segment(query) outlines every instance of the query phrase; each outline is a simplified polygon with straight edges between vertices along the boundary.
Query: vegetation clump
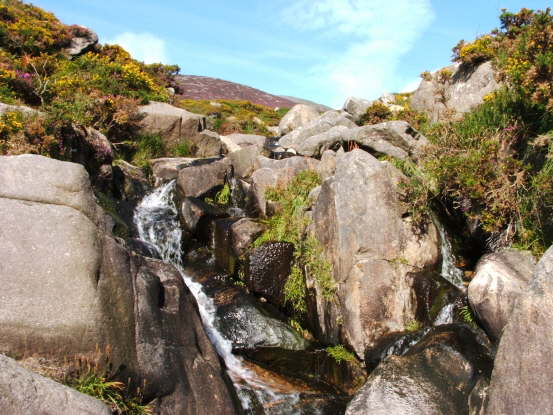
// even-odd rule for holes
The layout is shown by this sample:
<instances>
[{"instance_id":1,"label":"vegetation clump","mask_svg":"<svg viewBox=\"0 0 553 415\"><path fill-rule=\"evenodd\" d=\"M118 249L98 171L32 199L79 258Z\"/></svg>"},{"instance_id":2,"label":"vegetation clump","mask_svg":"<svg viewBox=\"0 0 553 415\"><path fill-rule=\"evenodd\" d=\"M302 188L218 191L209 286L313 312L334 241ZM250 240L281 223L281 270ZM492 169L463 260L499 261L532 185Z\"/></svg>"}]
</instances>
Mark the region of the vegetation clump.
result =
<instances>
[{"instance_id":1,"label":"vegetation clump","mask_svg":"<svg viewBox=\"0 0 553 415\"><path fill-rule=\"evenodd\" d=\"M347 350L343 345L335 345L337 346L328 347L325 349L328 355L334 359L337 363L341 363L343 361L350 362L356 360L355 355Z\"/></svg>"},{"instance_id":2,"label":"vegetation clump","mask_svg":"<svg viewBox=\"0 0 553 415\"><path fill-rule=\"evenodd\" d=\"M460 214L473 223L477 223L489 236L488 243L491 248L512 244L529 249L539 256L553 241L553 92L553 20L549 10L533 12L523 8L518 14L504 12L501 16L502 28L468 45L454 48L455 60L468 64L491 58L504 84L502 88L485 97L484 103L459 120L449 120L430 126L423 126L423 133L428 137L430 144L416 165L407 162L399 164L410 177L405 189L405 196L411 203L415 218L420 222L430 219L424 212L425 207L437 202Z\"/></svg>"},{"instance_id":3,"label":"vegetation clump","mask_svg":"<svg viewBox=\"0 0 553 415\"><path fill-rule=\"evenodd\" d=\"M236 100L197 100L185 99L177 102L177 105L193 113L206 114L210 116L210 128L223 135L227 135L233 133L239 133L256 134L270 136L267 126L273 125L277 125L289 109L283 108L276 110L272 108L246 101Z\"/></svg>"},{"instance_id":4,"label":"vegetation clump","mask_svg":"<svg viewBox=\"0 0 553 415\"><path fill-rule=\"evenodd\" d=\"M270 241L284 241L294 244L294 258L290 274L285 286L285 299L298 314L304 314L307 310L306 300L307 292L305 278L307 274L315 280L325 299L330 300L334 298L335 284L332 274L332 264L324 258L323 250L318 240L307 231L310 221L305 213L309 206L308 197L311 190L321 183L319 175L313 171L304 171L295 176L285 188L271 188L266 191L266 199L278 203L278 211L273 215L264 221L267 227L266 231L254 242L255 247Z\"/></svg>"}]
</instances>

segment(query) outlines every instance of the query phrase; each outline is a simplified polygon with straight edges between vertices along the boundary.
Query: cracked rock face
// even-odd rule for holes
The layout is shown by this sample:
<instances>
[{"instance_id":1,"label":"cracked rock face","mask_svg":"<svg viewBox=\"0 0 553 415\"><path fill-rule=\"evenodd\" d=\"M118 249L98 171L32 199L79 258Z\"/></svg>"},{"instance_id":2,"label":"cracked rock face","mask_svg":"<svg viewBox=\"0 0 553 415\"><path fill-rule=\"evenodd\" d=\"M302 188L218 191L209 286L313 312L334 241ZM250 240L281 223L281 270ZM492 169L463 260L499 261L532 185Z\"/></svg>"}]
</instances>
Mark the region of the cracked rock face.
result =
<instances>
[{"instance_id":1,"label":"cracked rock face","mask_svg":"<svg viewBox=\"0 0 553 415\"><path fill-rule=\"evenodd\" d=\"M415 320L419 303L416 293L417 280L426 277L440 262L438 234L432 223L424 234L416 235L406 214L407 208L400 200L397 185L403 174L388 163L381 162L361 149L337 155L335 175L323 182L319 196L313 210L313 229L334 267L334 279L337 284L336 301L328 302L317 292L316 315L322 336L328 341L346 340L361 358L367 348L373 347L378 338L391 332L404 330L409 322ZM308 279L308 286L317 291L317 285L312 279Z\"/></svg>"}]
</instances>

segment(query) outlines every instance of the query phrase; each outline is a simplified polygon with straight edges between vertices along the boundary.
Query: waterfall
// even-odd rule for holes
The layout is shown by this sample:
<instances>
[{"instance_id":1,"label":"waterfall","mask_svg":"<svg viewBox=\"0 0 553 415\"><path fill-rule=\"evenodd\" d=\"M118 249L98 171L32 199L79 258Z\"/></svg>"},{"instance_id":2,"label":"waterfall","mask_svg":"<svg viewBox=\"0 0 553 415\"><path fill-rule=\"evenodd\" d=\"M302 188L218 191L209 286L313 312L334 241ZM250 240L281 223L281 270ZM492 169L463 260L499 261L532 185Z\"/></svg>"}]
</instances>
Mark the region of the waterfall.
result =
<instances>
[{"instance_id":1,"label":"waterfall","mask_svg":"<svg viewBox=\"0 0 553 415\"><path fill-rule=\"evenodd\" d=\"M442 278L443 278L460 289L464 291L465 287L463 281L463 271L455 266L455 259L451 243L449 239L444 226L436 217L433 217L433 221L439 232L440 240L440 247L442 259L441 274Z\"/></svg>"},{"instance_id":2,"label":"waterfall","mask_svg":"<svg viewBox=\"0 0 553 415\"><path fill-rule=\"evenodd\" d=\"M292 405L299 400L299 393L284 394L276 392L268 385L256 377L255 373L247 369L242 359L232 354L232 343L221 334L216 326L216 307L212 299L205 294L200 284L193 281L183 270L183 265L181 257L182 243L182 233L178 219L177 210L173 200L175 180L155 189L152 193L144 197L135 210L133 219L141 240L153 246L159 253L163 260L175 266L181 274L184 281L196 299L204 327L211 341L214 345L218 353L224 361L229 375L235 386L244 410L252 409L252 394L261 405L277 400L285 401Z\"/></svg>"}]
</instances>

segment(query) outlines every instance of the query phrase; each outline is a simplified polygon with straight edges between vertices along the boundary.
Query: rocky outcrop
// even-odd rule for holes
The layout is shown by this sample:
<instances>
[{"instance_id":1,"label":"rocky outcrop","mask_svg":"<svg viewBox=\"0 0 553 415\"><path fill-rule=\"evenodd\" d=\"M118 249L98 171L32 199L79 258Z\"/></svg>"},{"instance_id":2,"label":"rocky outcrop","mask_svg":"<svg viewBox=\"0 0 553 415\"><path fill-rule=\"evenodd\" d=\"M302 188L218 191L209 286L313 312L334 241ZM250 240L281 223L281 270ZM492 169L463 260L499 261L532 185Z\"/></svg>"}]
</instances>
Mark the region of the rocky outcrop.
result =
<instances>
[{"instance_id":1,"label":"rocky outcrop","mask_svg":"<svg viewBox=\"0 0 553 415\"><path fill-rule=\"evenodd\" d=\"M207 130L204 130L188 138L189 148L190 152L195 156L200 158L207 157L217 157L224 153L224 145L220 138L219 134L215 132Z\"/></svg>"},{"instance_id":2,"label":"rocky outcrop","mask_svg":"<svg viewBox=\"0 0 553 415\"><path fill-rule=\"evenodd\" d=\"M303 104L298 104L293 107L281 120L279 124L279 131L280 135L284 135L290 132L311 122L319 117L319 113L316 108L312 106Z\"/></svg>"},{"instance_id":3,"label":"rocky outcrop","mask_svg":"<svg viewBox=\"0 0 553 415\"><path fill-rule=\"evenodd\" d=\"M314 159L305 157L291 157L280 160L269 159L261 156L256 161L256 169L251 178L252 184L252 192L255 203L261 214L264 215L267 213L267 202L265 196L266 190L271 187L284 187L291 181L294 176L303 171L308 170L315 170L320 162Z\"/></svg>"},{"instance_id":4,"label":"rocky outcrop","mask_svg":"<svg viewBox=\"0 0 553 415\"><path fill-rule=\"evenodd\" d=\"M24 356L31 353L58 361L78 355L95 356L98 350L111 349L109 367L113 375L125 381L130 378L135 386L140 385L146 401L155 399L162 413L171 409L184 414L234 413L232 395L227 387L219 360L203 329L195 301L178 272L171 266L130 253L105 231L104 214L96 204L85 169L77 164L58 161L39 156L26 155L13 157L0 157L0 213L4 220L0 233L0 283L3 287L0 305L0 351L15 356Z\"/></svg>"},{"instance_id":5,"label":"rocky outcrop","mask_svg":"<svg viewBox=\"0 0 553 415\"><path fill-rule=\"evenodd\" d=\"M198 197L203 196L217 188L223 186L225 182L225 178L230 165L228 158L224 158L215 161L211 160L205 163L182 168L178 171L177 186L177 192L180 198L187 197Z\"/></svg>"},{"instance_id":6,"label":"rocky outcrop","mask_svg":"<svg viewBox=\"0 0 553 415\"><path fill-rule=\"evenodd\" d=\"M70 45L63 51L72 57L76 57L92 50L97 46L98 42L98 37L96 33L90 29L86 27L82 26L71 26L71 32L73 33L73 37L71 38Z\"/></svg>"},{"instance_id":7,"label":"rocky outcrop","mask_svg":"<svg viewBox=\"0 0 553 415\"><path fill-rule=\"evenodd\" d=\"M410 100L410 107L414 110L427 112L432 122L440 121L445 117L459 117L483 102L484 97L499 88L499 84L495 81L495 73L491 62L485 62L475 67L465 65L455 64L435 72L427 79L423 79L419 87L413 94Z\"/></svg>"},{"instance_id":8,"label":"rocky outcrop","mask_svg":"<svg viewBox=\"0 0 553 415\"><path fill-rule=\"evenodd\" d=\"M342 109L351 115L355 122L359 122L361 118L365 113L368 108L374 103L371 101L355 97L348 97L344 104Z\"/></svg>"},{"instance_id":9,"label":"rocky outcrop","mask_svg":"<svg viewBox=\"0 0 553 415\"><path fill-rule=\"evenodd\" d=\"M312 306L313 326L318 327L319 335L329 343L347 343L362 359L366 349L374 346L377 339L391 332L403 331L409 322L416 320L418 311L424 301L417 298L417 287L439 263L438 233L433 225L429 225L427 232L421 235L417 235L407 214L407 206L401 202L397 186L403 175L389 163L379 161L361 149L346 153L338 154L335 176L324 181L313 211L313 231L323 247L327 258L332 262L336 286L335 301L326 301L313 278L308 275L307 284L318 300Z\"/></svg>"},{"instance_id":10,"label":"rocky outcrop","mask_svg":"<svg viewBox=\"0 0 553 415\"><path fill-rule=\"evenodd\" d=\"M231 227L232 248L235 255L239 257L246 253L256 238L260 236L265 228L265 226L260 223L248 218L243 218L235 222Z\"/></svg>"},{"instance_id":11,"label":"rocky outcrop","mask_svg":"<svg viewBox=\"0 0 553 415\"><path fill-rule=\"evenodd\" d=\"M490 388L489 402L486 414L490 415L511 414L530 414L549 413L553 407L553 396L551 392L553 385L553 367L548 363L553 353L553 342L550 335L553 330L553 248L549 248L537 265L533 276L526 291L520 295L509 320L503 331L494 365Z\"/></svg>"},{"instance_id":12,"label":"rocky outcrop","mask_svg":"<svg viewBox=\"0 0 553 415\"><path fill-rule=\"evenodd\" d=\"M180 170L193 164L198 159L186 157L179 157L177 158L161 158L149 160L156 186L158 186L166 182L176 179Z\"/></svg>"},{"instance_id":13,"label":"rocky outcrop","mask_svg":"<svg viewBox=\"0 0 553 415\"><path fill-rule=\"evenodd\" d=\"M296 150L308 138L325 132L334 127L341 126L349 128L352 128L356 126L354 122L350 119L350 115L342 111L328 111L316 119L305 125L296 129L282 137L279 141L279 145L284 148L290 148Z\"/></svg>"},{"instance_id":14,"label":"rocky outcrop","mask_svg":"<svg viewBox=\"0 0 553 415\"><path fill-rule=\"evenodd\" d=\"M325 150L333 148L338 144L342 145L349 142L354 142L371 152L379 154L384 154L401 159L407 159L409 156L415 158L419 152L428 142L426 138L414 129L405 121L391 121L382 123L360 127L348 128L344 126L336 126L322 133L307 138L293 147L300 155L319 157Z\"/></svg>"},{"instance_id":15,"label":"rocky outcrop","mask_svg":"<svg viewBox=\"0 0 553 415\"><path fill-rule=\"evenodd\" d=\"M499 339L503 330L510 316L517 299L525 291L534 271L536 261L531 253L514 249L505 249L501 251L486 255L479 260L474 276L468 288L468 297L470 304L489 334L495 339Z\"/></svg>"},{"instance_id":16,"label":"rocky outcrop","mask_svg":"<svg viewBox=\"0 0 553 415\"><path fill-rule=\"evenodd\" d=\"M112 415L111 411L103 402L23 368L16 361L0 354L0 413L14 415L40 414L45 415L70 414L105 415Z\"/></svg>"},{"instance_id":17,"label":"rocky outcrop","mask_svg":"<svg viewBox=\"0 0 553 415\"><path fill-rule=\"evenodd\" d=\"M255 170L257 158L261 155L261 149L257 146L253 145L241 148L238 150L229 154L230 162L233 167L234 175L240 178L249 178Z\"/></svg>"},{"instance_id":18,"label":"rocky outcrop","mask_svg":"<svg viewBox=\"0 0 553 415\"><path fill-rule=\"evenodd\" d=\"M144 116L140 123L142 134L159 134L168 147L173 147L185 140L195 136L206 128L206 118L202 115L194 114L166 103L152 101L147 105L141 106L138 111Z\"/></svg>"},{"instance_id":19,"label":"rocky outcrop","mask_svg":"<svg viewBox=\"0 0 553 415\"><path fill-rule=\"evenodd\" d=\"M225 138L231 141L235 145L241 148L252 146L257 146L261 152L267 140L265 136L258 135L252 134L246 134L234 133L229 135L225 136Z\"/></svg>"},{"instance_id":20,"label":"rocky outcrop","mask_svg":"<svg viewBox=\"0 0 553 415\"><path fill-rule=\"evenodd\" d=\"M365 384L347 407L346 415L362 415L366 414L377 415L402 414L425 415L431 414L456 415L468 414L468 399L477 379L489 375L493 362L490 352L466 326L442 326L434 329L416 346L403 356L390 356L374 370Z\"/></svg>"}]
</instances>

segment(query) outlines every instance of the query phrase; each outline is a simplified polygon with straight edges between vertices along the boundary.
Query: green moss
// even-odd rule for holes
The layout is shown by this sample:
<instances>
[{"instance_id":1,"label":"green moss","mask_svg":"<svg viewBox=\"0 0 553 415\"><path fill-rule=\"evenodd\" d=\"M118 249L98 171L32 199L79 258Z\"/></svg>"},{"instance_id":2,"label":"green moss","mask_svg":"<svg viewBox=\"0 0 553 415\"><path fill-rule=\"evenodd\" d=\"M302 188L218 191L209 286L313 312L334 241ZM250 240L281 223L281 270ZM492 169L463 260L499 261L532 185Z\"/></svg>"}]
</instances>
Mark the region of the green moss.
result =
<instances>
[{"instance_id":1,"label":"green moss","mask_svg":"<svg viewBox=\"0 0 553 415\"><path fill-rule=\"evenodd\" d=\"M328 355L334 359L338 363L343 361L350 362L356 360L355 355L347 350L343 345L338 345L336 346L328 347L325 349Z\"/></svg>"},{"instance_id":2,"label":"green moss","mask_svg":"<svg viewBox=\"0 0 553 415\"><path fill-rule=\"evenodd\" d=\"M419 330L423 327L422 323L416 320L411 320L413 321L408 322L406 326L405 325L405 330L409 332L414 332Z\"/></svg>"},{"instance_id":3,"label":"green moss","mask_svg":"<svg viewBox=\"0 0 553 415\"><path fill-rule=\"evenodd\" d=\"M318 240L307 232L309 221L305 213L307 209L309 192L320 183L320 177L314 171L305 171L300 173L292 179L289 185L283 188L271 188L266 191L267 199L278 203L278 211L272 216L264 221L267 227L266 231L254 242L254 247L270 241L284 241L294 244L294 260L291 273L285 286L285 299L297 313L302 314L306 313L306 288L305 277L306 273L315 280L324 298L331 301L334 297L335 284L332 274L332 265L324 256L324 252Z\"/></svg>"},{"instance_id":4,"label":"green moss","mask_svg":"<svg viewBox=\"0 0 553 415\"><path fill-rule=\"evenodd\" d=\"M117 202L109 196L97 190L95 193L98 203L107 214L114 220L115 224L113 232L115 236L123 238L127 238L130 232L126 223L121 217L118 212Z\"/></svg>"}]
</instances>

